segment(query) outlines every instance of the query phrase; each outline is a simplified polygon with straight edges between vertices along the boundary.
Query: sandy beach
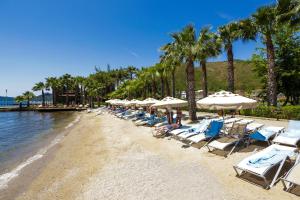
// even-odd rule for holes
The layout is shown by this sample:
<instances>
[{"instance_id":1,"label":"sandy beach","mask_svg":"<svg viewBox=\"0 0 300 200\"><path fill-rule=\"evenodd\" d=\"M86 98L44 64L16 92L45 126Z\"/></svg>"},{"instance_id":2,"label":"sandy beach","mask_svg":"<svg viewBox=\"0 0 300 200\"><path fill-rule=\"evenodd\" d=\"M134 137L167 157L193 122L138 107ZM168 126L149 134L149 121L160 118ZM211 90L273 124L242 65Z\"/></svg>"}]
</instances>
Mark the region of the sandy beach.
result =
<instances>
[{"instance_id":1,"label":"sandy beach","mask_svg":"<svg viewBox=\"0 0 300 200\"><path fill-rule=\"evenodd\" d=\"M26 189L15 198L18 199L104 199L108 200L127 199L228 199L299 199L295 195L284 192L280 182L270 190L266 190L237 178L232 166L237 163L243 158L251 154L256 147L254 144L250 149L237 152L227 158L212 153L208 153L206 148L199 149L185 146L182 142L170 138L160 139L154 138L151 133L152 129L147 127L136 127L132 122L119 119L107 114L97 116L93 113L88 114L82 114L81 119L69 132L48 156L44 158L45 163L38 171L36 177L26 185ZM279 122L266 120L267 123L287 126L287 121Z\"/></svg>"}]
</instances>

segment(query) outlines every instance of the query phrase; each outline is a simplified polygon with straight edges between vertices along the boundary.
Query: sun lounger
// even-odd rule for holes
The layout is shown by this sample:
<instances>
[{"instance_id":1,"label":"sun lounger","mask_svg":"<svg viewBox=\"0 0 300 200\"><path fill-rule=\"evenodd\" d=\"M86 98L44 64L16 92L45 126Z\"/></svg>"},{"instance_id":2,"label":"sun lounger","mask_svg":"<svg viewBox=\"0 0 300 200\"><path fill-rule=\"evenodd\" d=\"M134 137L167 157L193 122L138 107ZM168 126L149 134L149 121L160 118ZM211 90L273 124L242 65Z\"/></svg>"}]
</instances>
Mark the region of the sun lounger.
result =
<instances>
[{"instance_id":1,"label":"sun lounger","mask_svg":"<svg viewBox=\"0 0 300 200\"><path fill-rule=\"evenodd\" d=\"M152 135L153 133L154 138L155 137L161 138L166 136L170 131L180 128L180 125L178 124L174 124L176 123L169 125L162 126L164 127L160 127L157 129L153 130Z\"/></svg>"},{"instance_id":2,"label":"sun lounger","mask_svg":"<svg viewBox=\"0 0 300 200\"><path fill-rule=\"evenodd\" d=\"M228 153L224 155L226 157L231 154L234 150L240 143L248 140L248 138L246 136L246 124L242 124L234 123L234 124L230 131L229 130L229 134L226 134L222 137L213 141L206 145L207 149L208 147L209 152L211 152L214 150L220 150L225 151L226 148L232 145L233 145L233 148Z\"/></svg>"},{"instance_id":3,"label":"sun lounger","mask_svg":"<svg viewBox=\"0 0 300 200\"><path fill-rule=\"evenodd\" d=\"M298 154L298 157L294 165L289 171L281 180L284 186L284 190L288 192L292 189L297 186L300 186L300 157Z\"/></svg>"},{"instance_id":4,"label":"sun lounger","mask_svg":"<svg viewBox=\"0 0 300 200\"><path fill-rule=\"evenodd\" d=\"M289 123L288 127L286 131L278 135L278 136L274 138L273 143L283 144L292 146L296 146L297 148L297 145L300 140L300 121L292 120L290 120Z\"/></svg>"},{"instance_id":5,"label":"sun lounger","mask_svg":"<svg viewBox=\"0 0 300 200\"><path fill-rule=\"evenodd\" d=\"M206 146L210 141L218 136L223 126L223 121L221 121L213 120L210 124L208 128L205 132L197 134L197 135L192 136L186 139L190 142L190 145L193 144L201 142L206 140L208 142L203 146Z\"/></svg>"},{"instance_id":6,"label":"sun lounger","mask_svg":"<svg viewBox=\"0 0 300 200\"><path fill-rule=\"evenodd\" d=\"M224 120L224 124L230 124L241 120L243 119L235 118L229 118Z\"/></svg>"},{"instance_id":7,"label":"sun lounger","mask_svg":"<svg viewBox=\"0 0 300 200\"><path fill-rule=\"evenodd\" d=\"M183 140L187 138L200 133L204 133L208 128L212 120L206 119L205 119L201 121L200 122L197 126L198 127L196 127L189 129L188 130L177 135L178 138L182 140Z\"/></svg>"},{"instance_id":8,"label":"sun lounger","mask_svg":"<svg viewBox=\"0 0 300 200\"><path fill-rule=\"evenodd\" d=\"M154 125L155 128L158 128L163 126L168 125L168 121L163 121L165 122L161 122ZM176 120L177 114L174 114L173 117L173 123L176 123Z\"/></svg>"},{"instance_id":9,"label":"sun lounger","mask_svg":"<svg viewBox=\"0 0 300 200\"><path fill-rule=\"evenodd\" d=\"M262 141L266 142L270 145L271 144L270 139L275 136L277 135L284 130L284 127L281 127L269 126L261 129L257 130L250 134L249 138L252 140Z\"/></svg>"},{"instance_id":10,"label":"sun lounger","mask_svg":"<svg viewBox=\"0 0 300 200\"><path fill-rule=\"evenodd\" d=\"M243 119L238 121L235 123L245 124L249 124L255 121L251 119Z\"/></svg>"},{"instance_id":11,"label":"sun lounger","mask_svg":"<svg viewBox=\"0 0 300 200\"><path fill-rule=\"evenodd\" d=\"M182 126L178 129L170 131L170 134L175 136L186 131L187 131L192 128L197 128L197 125L190 126L184 125Z\"/></svg>"},{"instance_id":12,"label":"sun lounger","mask_svg":"<svg viewBox=\"0 0 300 200\"><path fill-rule=\"evenodd\" d=\"M244 159L237 165L233 167L237 174L237 176L245 180L248 180L243 177L244 173L249 173L256 176L261 178L264 183L264 188L269 189L279 180L278 177L285 162L296 155L297 148L289 147L277 144L273 144L265 149L250 156ZM266 176L274 167L278 167L278 168L275 174L272 178L272 180L267 180Z\"/></svg>"},{"instance_id":13,"label":"sun lounger","mask_svg":"<svg viewBox=\"0 0 300 200\"><path fill-rule=\"evenodd\" d=\"M247 124L246 129L247 132L250 133L251 133L263 127L264 125L265 124L258 123L252 122L254 123Z\"/></svg>"}]
</instances>

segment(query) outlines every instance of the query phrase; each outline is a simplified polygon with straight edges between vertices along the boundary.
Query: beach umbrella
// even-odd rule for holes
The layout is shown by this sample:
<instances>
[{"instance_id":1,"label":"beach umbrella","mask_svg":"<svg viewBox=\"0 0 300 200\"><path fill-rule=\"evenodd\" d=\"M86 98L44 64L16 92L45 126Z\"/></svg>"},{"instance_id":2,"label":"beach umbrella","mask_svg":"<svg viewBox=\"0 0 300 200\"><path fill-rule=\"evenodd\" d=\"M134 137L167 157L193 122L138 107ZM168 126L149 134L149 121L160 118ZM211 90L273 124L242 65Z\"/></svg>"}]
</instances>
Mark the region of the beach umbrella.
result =
<instances>
[{"instance_id":1,"label":"beach umbrella","mask_svg":"<svg viewBox=\"0 0 300 200\"><path fill-rule=\"evenodd\" d=\"M168 109L173 108L177 108L184 107L188 105L188 102L187 101L172 97L165 97L165 98L158 102L152 105L152 107L161 108L166 108Z\"/></svg>"},{"instance_id":2,"label":"beach umbrella","mask_svg":"<svg viewBox=\"0 0 300 200\"><path fill-rule=\"evenodd\" d=\"M112 100L111 103L113 105L122 105L123 101L124 100L116 99L114 100Z\"/></svg>"},{"instance_id":3,"label":"beach umbrella","mask_svg":"<svg viewBox=\"0 0 300 200\"><path fill-rule=\"evenodd\" d=\"M137 103L138 106L150 106L158 102L159 102L159 100L152 98L148 98L144 100Z\"/></svg>"},{"instance_id":4,"label":"beach umbrella","mask_svg":"<svg viewBox=\"0 0 300 200\"><path fill-rule=\"evenodd\" d=\"M202 99L198 101L197 102L197 106L202 109L219 110L227 110L225 109L235 110L248 109L255 108L257 105L257 101L240 95L225 91L220 91L208 96L208 97Z\"/></svg>"},{"instance_id":5,"label":"beach umbrella","mask_svg":"<svg viewBox=\"0 0 300 200\"><path fill-rule=\"evenodd\" d=\"M126 103L130 101L126 99L122 99L124 100L117 101L117 105L122 106L126 106Z\"/></svg>"},{"instance_id":6,"label":"beach umbrella","mask_svg":"<svg viewBox=\"0 0 300 200\"><path fill-rule=\"evenodd\" d=\"M115 101L118 101L120 99L111 99L104 102L107 103L111 104Z\"/></svg>"},{"instance_id":7,"label":"beach umbrella","mask_svg":"<svg viewBox=\"0 0 300 200\"><path fill-rule=\"evenodd\" d=\"M141 103L141 101L134 99L131 100L124 103L124 106L136 106L140 101Z\"/></svg>"}]
</instances>

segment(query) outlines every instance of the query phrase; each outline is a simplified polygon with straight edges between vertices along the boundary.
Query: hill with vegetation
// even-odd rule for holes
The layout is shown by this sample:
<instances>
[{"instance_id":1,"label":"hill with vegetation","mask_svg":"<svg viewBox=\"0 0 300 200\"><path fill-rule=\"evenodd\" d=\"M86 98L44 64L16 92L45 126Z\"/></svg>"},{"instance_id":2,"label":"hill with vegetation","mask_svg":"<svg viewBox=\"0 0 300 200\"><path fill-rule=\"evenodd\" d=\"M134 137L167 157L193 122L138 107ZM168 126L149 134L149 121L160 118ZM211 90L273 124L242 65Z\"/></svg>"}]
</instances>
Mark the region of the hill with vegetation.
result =
<instances>
[{"instance_id":1,"label":"hill with vegetation","mask_svg":"<svg viewBox=\"0 0 300 200\"><path fill-rule=\"evenodd\" d=\"M262 84L259 78L253 70L253 66L251 62L238 60L239 61L235 61L235 89L240 90L246 92L250 92L251 90L260 89L262 88ZM209 92L217 91L222 89L227 90L227 62L208 62L207 65L208 89ZM186 89L186 76L184 66L176 69L176 87L178 90L185 91ZM201 68L196 66L195 71L195 80L196 90L201 90Z\"/></svg>"}]
</instances>

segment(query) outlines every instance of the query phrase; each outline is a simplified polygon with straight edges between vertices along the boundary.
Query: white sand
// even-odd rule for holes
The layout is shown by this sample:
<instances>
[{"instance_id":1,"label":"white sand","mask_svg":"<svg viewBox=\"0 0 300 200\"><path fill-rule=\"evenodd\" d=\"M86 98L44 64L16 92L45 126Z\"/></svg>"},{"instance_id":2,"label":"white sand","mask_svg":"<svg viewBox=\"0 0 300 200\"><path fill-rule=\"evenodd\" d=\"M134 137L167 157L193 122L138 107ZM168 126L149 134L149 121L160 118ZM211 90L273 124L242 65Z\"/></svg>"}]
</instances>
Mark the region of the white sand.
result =
<instances>
[{"instance_id":1,"label":"white sand","mask_svg":"<svg viewBox=\"0 0 300 200\"><path fill-rule=\"evenodd\" d=\"M259 147L252 145L250 149L243 149L227 158L207 152L206 148L199 149L191 147L183 149L183 143L170 138L158 139L154 138L151 133L152 129L147 127L136 127L132 122L119 119L107 114L97 116L93 113L82 115L82 120L70 130L70 132L58 146L56 151L42 169L42 171L32 183L28 183L28 189L17 198L20 199L43 199L66 199L129 200L138 200L167 199L178 200L187 199L191 200L208 199L248 200L272 199L276 200L289 199L298 199L299 197L283 191L282 183L277 183L275 187L270 190L266 190L237 178L232 166L245 157L251 154L254 149ZM266 121L275 124L279 124L275 121ZM287 122L279 122L286 126Z\"/></svg>"},{"instance_id":2,"label":"white sand","mask_svg":"<svg viewBox=\"0 0 300 200\"><path fill-rule=\"evenodd\" d=\"M268 191L256 186L243 181L235 177L235 173L232 167L234 163L251 154L251 152L237 153L226 159L218 155L208 153L204 147L200 150L195 148L182 148L183 144L173 139L157 139L151 136L151 128L134 126L130 121L121 120L109 115L104 115L100 117L100 123L104 125L101 131L105 136L107 145L113 152L111 158L97 175L90 178L89 182L78 197L78 199L148 199L238 199L296 199L296 196L282 191L282 186L279 182L276 187Z\"/></svg>"}]
</instances>

